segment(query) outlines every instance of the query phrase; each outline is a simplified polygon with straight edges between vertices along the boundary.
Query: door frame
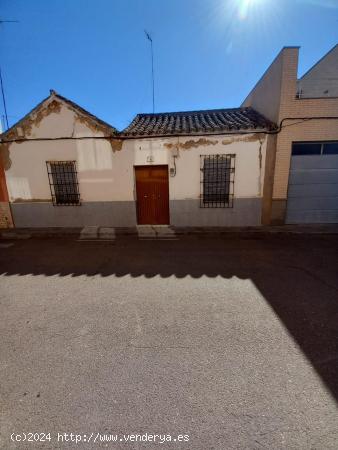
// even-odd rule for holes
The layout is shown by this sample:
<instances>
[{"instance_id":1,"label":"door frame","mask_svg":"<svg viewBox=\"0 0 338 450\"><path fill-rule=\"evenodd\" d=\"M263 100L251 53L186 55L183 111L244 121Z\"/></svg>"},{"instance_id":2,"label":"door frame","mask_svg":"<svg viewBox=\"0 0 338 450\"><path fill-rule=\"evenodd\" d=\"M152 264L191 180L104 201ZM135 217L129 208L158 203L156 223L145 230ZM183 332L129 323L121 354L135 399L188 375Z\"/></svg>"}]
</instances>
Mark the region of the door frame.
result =
<instances>
[{"instance_id":1,"label":"door frame","mask_svg":"<svg viewBox=\"0 0 338 450\"><path fill-rule=\"evenodd\" d=\"M170 191L169 178L170 180L169 171L169 165L167 164L142 164L138 165L134 165L134 183L135 197L136 215L137 225L141 225L148 226L146 225L157 226L166 226L170 225ZM141 168L147 169L151 168L155 168L166 168L167 174L168 196L168 219L169 219L167 224L140 224L139 221L138 197L137 189L136 170L136 169Z\"/></svg>"}]
</instances>

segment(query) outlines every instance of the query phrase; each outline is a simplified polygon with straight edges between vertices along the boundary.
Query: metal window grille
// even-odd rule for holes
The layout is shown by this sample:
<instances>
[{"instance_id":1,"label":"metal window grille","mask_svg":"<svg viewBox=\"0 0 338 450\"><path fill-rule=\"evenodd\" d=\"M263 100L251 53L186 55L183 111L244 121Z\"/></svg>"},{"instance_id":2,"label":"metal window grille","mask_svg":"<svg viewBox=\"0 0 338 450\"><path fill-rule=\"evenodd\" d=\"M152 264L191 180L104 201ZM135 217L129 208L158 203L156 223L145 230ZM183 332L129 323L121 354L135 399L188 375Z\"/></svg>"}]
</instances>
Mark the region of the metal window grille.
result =
<instances>
[{"instance_id":1,"label":"metal window grille","mask_svg":"<svg viewBox=\"0 0 338 450\"><path fill-rule=\"evenodd\" d=\"M61 205L80 205L80 198L76 167L76 161L50 161L46 162L49 181L53 204L58 206Z\"/></svg>"},{"instance_id":2,"label":"metal window grille","mask_svg":"<svg viewBox=\"0 0 338 450\"><path fill-rule=\"evenodd\" d=\"M201 179L200 184L201 188L200 197L200 207L207 208L233 208L234 186L235 162L235 155L231 154L218 154L214 155L200 155L200 167Z\"/></svg>"}]
</instances>

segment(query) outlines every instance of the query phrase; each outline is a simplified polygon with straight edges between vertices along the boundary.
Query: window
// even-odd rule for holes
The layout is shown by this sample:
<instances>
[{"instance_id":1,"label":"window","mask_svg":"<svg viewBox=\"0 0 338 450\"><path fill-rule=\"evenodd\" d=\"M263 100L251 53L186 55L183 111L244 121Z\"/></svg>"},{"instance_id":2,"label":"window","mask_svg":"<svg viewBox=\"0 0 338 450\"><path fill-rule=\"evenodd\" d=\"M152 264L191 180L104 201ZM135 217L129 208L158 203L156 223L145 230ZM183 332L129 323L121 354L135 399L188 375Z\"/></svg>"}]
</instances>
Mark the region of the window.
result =
<instances>
[{"instance_id":1,"label":"window","mask_svg":"<svg viewBox=\"0 0 338 450\"><path fill-rule=\"evenodd\" d=\"M292 147L292 155L320 155L321 153L321 143L294 143Z\"/></svg>"},{"instance_id":2,"label":"window","mask_svg":"<svg viewBox=\"0 0 338 450\"><path fill-rule=\"evenodd\" d=\"M201 184L200 207L207 208L233 208L235 161L235 155L229 154L218 154L216 155L201 155L200 158Z\"/></svg>"},{"instance_id":3,"label":"window","mask_svg":"<svg viewBox=\"0 0 338 450\"><path fill-rule=\"evenodd\" d=\"M323 154L338 154L338 142L328 142L323 144Z\"/></svg>"},{"instance_id":4,"label":"window","mask_svg":"<svg viewBox=\"0 0 338 450\"><path fill-rule=\"evenodd\" d=\"M80 205L80 196L78 186L76 167L75 161L54 161L50 162L46 162L53 204L56 205Z\"/></svg>"},{"instance_id":5,"label":"window","mask_svg":"<svg viewBox=\"0 0 338 450\"><path fill-rule=\"evenodd\" d=\"M321 155L334 154L338 154L338 142L296 142L298 143L293 143L292 148L292 156L309 155Z\"/></svg>"}]
</instances>

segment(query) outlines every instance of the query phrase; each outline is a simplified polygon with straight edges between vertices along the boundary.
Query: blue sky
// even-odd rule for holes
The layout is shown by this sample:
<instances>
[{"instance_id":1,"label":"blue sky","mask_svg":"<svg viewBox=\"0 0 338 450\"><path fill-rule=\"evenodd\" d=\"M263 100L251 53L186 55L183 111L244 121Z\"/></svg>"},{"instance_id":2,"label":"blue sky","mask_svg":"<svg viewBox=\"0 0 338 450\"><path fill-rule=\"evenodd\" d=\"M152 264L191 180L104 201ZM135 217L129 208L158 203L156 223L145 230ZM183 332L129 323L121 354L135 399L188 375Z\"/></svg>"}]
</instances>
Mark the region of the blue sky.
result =
<instances>
[{"instance_id":1,"label":"blue sky","mask_svg":"<svg viewBox=\"0 0 338 450\"><path fill-rule=\"evenodd\" d=\"M155 73L155 111L169 111L237 107L283 46L300 45L300 76L338 42L338 0L94 0L0 0L0 19L17 19L19 23L0 25L0 61L2 69L10 124L14 123L49 94L50 87L120 129L126 126L137 112L152 112L150 48L144 34L144 28L151 33L154 41Z\"/></svg>"}]
</instances>

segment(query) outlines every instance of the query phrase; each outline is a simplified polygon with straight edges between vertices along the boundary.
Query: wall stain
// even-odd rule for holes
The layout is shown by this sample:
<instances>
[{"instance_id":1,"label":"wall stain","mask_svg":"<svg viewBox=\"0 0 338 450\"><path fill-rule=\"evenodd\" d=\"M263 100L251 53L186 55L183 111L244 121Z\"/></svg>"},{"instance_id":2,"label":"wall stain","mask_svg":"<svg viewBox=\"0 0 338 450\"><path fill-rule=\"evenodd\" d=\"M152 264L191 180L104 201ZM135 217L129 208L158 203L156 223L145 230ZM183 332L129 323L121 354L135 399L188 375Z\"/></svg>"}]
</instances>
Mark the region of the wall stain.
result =
<instances>
[{"instance_id":1,"label":"wall stain","mask_svg":"<svg viewBox=\"0 0 338 450\"><path fill-rule=\"evenodd\" d=\"M216 140L210 140L205 138L201 138L197 140L189 140L185 142L169 143L165 143L164 146L168 149L175 149L180 150L178 149L188 150L192 148L196 148L202 146L216 145L219 142Z\"/></svg>"},{"instance_id":2,"label":"wall stain","mask_svg":"<svg viewBox=\"0 0 338 450\"><path fill-rule=\"evenodd\" d=\"M82 115L77 112L73 110L72 111L75 116L75 121L82 124L86 125L91 131L96 132L101 132L106 135L113 136L114 136L114 133L108 125L106 125L96 122L89 117Z\"/></svg>"},{"instance_id":3,"label":"wall stain","mask_svg":"<svg viewBox=\"0 0 338 450\"><path fill-rule=\"evenodd\" d=\"M262 152L262 147L264 140L264 138L260 138L262 139L259 139L259 144L260 142L258 155L259 169L258 184L258 188L259 196L263 195L262 194L262 175L263 177L262 168L262 161L263 157Z\"/></svg>"},{"instance_id":4,"label":"wall stain","mask_svg":"<svg viewBox=\"0 0 338 450\"><path fill-rule=\"evenodd\" d=\"M122 149L123 141L122 139L114 138L114 133L112 129L107 125L95 122L88 117L83 116L76 112L74 112L75 116L75 122L83 124L95 133L98 132L102 132L106 136L108 136L107 139L111 147L113 152L119 151Z\"/></svg>"},{"instance_id":5,"label":"wall stain","mask_svg":"<svg viewBox=\"0 0 338 450\"><path fill-rule=\"evenodd\" d=\"M9 170L11 166L12 162L10 158L9 147L10 143L0 143L0 166L2 166L5 171Z\"/></svg>"},{"instance_id":6,"label":"wall stain","mask_svg":"<svg viewBox=\"0 0 338 450\"><path fill-rule=\"evenodd\" d=\"M223 140L222 143L224 145L228 145L235 142L251 142L260 141L265 138L263 133L258 133L256 134L251 134L244 136L243 135L238 137L233 138L229 137L229 138Z\"/></svg>"},{"instance_id":7,"label":"wall stain","mask_svg":"<svg viewBox=\"0 0 338 450\"><path fill-rule=\"evenodd\" d=\"M33 116L30 121L30 128L29 132L24 129L26 136L26 132L28 135L32 132L31 131L33 125L39 127L39 126L43 119L52 113L59 114L61 110L62 105L60 101L52 100L48 105L37 112L35 117ZM29 120L29 118L26 119Z\"/></svg>"},{"instance_id":8,"label":"wall stain","mask_svg":"<svg viewBox=\"0 0 338 450\"><path fill-rule=\"evenodd\" d=\"M50 199L26 199L18 197L12 200L11 199L11 203L33 203L46 202L50 203L53 201Z\"/></svg>"},{"instance_id":9,"label":"wall stain","mask_svg":"<svg viewBox=\"0 0 338 450\"><path fill-rule=\"evenodd\" d=\"M112 138L108 140L110 141L109 142L113 151L113 152L121 150L123 145L123 140L121 139Z\"/></svg>"},{"instance_id":10,"label":"wall stain","mask_svg":"<svg viewBox=\"0 0 338 450\"><path fill-rule=\"evenodd\" d=\"M24 140L20 141L20 139L28 138L32 135L33 127L39 127L43 119L52 113L59 114L63 106L72 111L75 117L72 136L74 138L75 124L77 123L81 123L85 125L94 132L102 132L107 138L113 152L120 151L122 148L123 141L120 139L113 139L114 133L109 126L96 122L89 117L84 116L70 108L61 102L53 99L49 104L39 108L20 121L20 123L7 133L6 140L14 141L15 139L17 144L23 144ZM0 163L7 172L11 166L10 152L9 150L11 142L0 143Z\"/></svg>"},{"instance_id":11,"label":"wall stain","mask_svg":"<svg viewBox=\"0 0 338 450\"><path fill-rule=\"evenodd\" d=\"M19 124L14 128L8 132L6 136L6 140L11 140L20 139L31 136L33 126L39 126L42 120L47 116L52 113L56 113L58 114L61 110L61 103L54 100L43 108L39 109L25 118L21 120ZM3 166L6 171L10 170L11 162L9 148L12 142L6 142L4 143L0 143L0 159ZM17 141L18 144L21 144L25 141Z\"/></svg>"}]
</instances>

